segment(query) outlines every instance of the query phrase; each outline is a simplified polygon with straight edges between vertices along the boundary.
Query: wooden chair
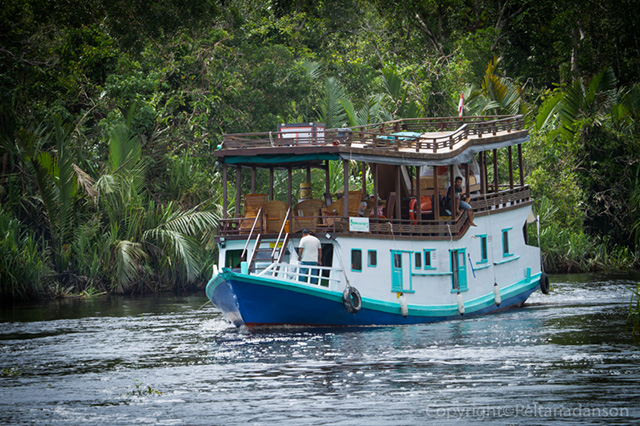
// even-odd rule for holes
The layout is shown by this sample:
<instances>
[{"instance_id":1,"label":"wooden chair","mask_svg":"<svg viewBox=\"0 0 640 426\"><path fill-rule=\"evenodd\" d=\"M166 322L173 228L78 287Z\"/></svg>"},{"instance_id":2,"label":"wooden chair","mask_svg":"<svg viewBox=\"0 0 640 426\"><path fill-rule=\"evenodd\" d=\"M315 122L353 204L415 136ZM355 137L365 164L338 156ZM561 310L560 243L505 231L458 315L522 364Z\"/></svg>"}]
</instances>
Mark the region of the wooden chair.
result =
<instances>
[{"instance_id":1,"label":"wooden chair","mask_svg":"<svg viewBox=\"0 0 640 426\"><path fill-rule=\"evenodd\" d=\"M362 191L349 191L348 196L349 203L348 208L348 216L359 216L360 205L362 198ZM328 215L334 214L338 216L343 216L344 212L344 196L338 200L335 201L323 211L323 215L330 214Z\"/></svg>"},{"instance_id":2,"label":"wooden chair","mask_svg":"<svg viewBox=\"0 0 640 426\"><path fill-rule=\"evenodd\" d=\"M318 224L319 217L321 216L321 210L325 204L323 200L313 199L300 202L293 207L293 230L300 230L306 228L315 229Z\"/></svg>"},{"instance_id":3,"label":"wooden chair","mask_svg":"<svg viewBox=\"0 0 640 426\"><path fill-rule=\"evenodd\" d=\"M239 228L241 232L249 232L261 207L262 209L262 230L265 231L267 223L266 220L266 212L267 194L248 194L244 196L244 218L246 219L240 221L240 226ZM261 226L257 223L257 227Z\"/></svg>"},{"instance_id":4,"label":"wooden chair","mask_svg":"<svg viewBox=\"0 0 640 426\"><path fill-rule=\"evenodd\" d=\"M286 202L277 200L273 200L271 201L267 201L266 206L266 210L267 224L266 228L268 233L278 233L281 229L289 206Z\"/></svg>"}]
</instances>

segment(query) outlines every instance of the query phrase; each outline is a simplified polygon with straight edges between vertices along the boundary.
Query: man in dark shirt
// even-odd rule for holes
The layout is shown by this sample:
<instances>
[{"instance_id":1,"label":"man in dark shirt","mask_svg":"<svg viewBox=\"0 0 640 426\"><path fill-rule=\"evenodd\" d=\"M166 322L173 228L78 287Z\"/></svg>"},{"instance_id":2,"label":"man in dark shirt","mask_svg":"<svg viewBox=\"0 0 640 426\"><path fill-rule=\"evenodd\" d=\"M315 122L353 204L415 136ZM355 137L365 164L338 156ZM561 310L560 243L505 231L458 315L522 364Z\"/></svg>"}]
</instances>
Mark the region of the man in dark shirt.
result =
<instances>
[{"instance_id":1,"label":"man in dark shirt","mask_svg":"<svg viewBox=\"0 0 640 426\"><path fill-rule=\"evenodd\" d=\"M462 177L459 176L455 178L455 186L448 189L446 197L445 204L447 208L451 209L451 201L454 197L453 196L453 191L455 191L456 211L459 211L460 208L467 210L469 221L471 226L477 226L474 222L473 210L470 204L468 204L468 200L461 200L462 186Z\"/></svg>"}]
</instances>

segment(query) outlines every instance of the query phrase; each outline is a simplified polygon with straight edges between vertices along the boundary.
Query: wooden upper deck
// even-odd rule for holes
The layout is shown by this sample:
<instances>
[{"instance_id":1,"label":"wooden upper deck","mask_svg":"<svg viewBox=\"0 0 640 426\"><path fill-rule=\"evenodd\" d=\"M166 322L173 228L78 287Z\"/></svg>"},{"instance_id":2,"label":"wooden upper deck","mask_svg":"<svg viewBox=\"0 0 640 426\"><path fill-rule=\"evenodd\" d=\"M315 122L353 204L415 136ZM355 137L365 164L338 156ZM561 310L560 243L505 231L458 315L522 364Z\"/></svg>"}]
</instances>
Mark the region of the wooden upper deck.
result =
<instances>
[{"instance_id":1,"label":"wooden upper deck","mask_svg":"<svg viewBox=\"0 0 640 426\"><path fill-rule=\"evenodd\" d=\"M227 134L215 154L222 164L223 194L223 217L219 222L218 236L243 239L255 235L277 235L282 232L297 233L305 227L324 234L347 234L380 238L418 238L441 239L460 238L469 227L468 212L454 208L451 213L441 205L447 186L453 186L454 168L464 174L466 183L473 177L475 185L466 185L466 192L476 216L517 208L531 204L530 191L524 182L521 144L529 139L522 115L510 116L457 117L405 119L345 129L324 129L308 132L306 137L293 137L285 132ZM292 182L292 169L306 168L306 182L311 182L311 168L325 170L325 194L296 202ZM333 160L342 160L343 175L347 176L350 159L359 162L363 168L361 189L353 191L347 178L341 193L330 194L329 163ZM288 169L286 200L274 200L274 169ZM259 167L270 169L268 194L256 194L256 171ZM497 151L506 147L509 165L508 181L498 179ZM228 167L235 169L235 208L231 209L235 217L228 217ZM349 219L353 216L369 217L369 233L350 232ZM423 212L418 202L415 218L409 217L411 199L422 200L423 195L432 199L432 208ZM251 172L251 194L242 194L242 168ZM512 145L517 145L519 179L514 178ZM373 195L367 195L365 168L369 168L373 184ZM444 183L434 176L447 165L449 179ZM425 166L434 167L431 179L420 176L420 170ZM246 203L253 197L262 198L260 208L253 208ZM479 160L479 169L471 176L469 162ZM492 149L491 162L494 169L490 180L487 170L490 165L486 157ZM368 206L359 211L364 202Z\"/></svg>"},{"instance_id":2,"label":"wooden upper deck","mask_svg":"<svg viewBox=\"0 0 640 426\"><path fill-rule=\"evenodd\" d=\"M227 157L234 156L237 164L252 164L254 160L247 158L245 162L238 157L250 157L264 155L334 154L338 156L360 156L362 160L391 164L422 165L432 164L437 165L459 163L458 157L469 151L478 152L504 146L522 143L528 139L528 132L523 129L524 121L521 115L515 116L484 116L427 118L405 119L344 129L327 129L317 136L294 139L283 133L275 132L224 134L222 144L215 154L223 160Z\"/></svg>"}]
</instances>

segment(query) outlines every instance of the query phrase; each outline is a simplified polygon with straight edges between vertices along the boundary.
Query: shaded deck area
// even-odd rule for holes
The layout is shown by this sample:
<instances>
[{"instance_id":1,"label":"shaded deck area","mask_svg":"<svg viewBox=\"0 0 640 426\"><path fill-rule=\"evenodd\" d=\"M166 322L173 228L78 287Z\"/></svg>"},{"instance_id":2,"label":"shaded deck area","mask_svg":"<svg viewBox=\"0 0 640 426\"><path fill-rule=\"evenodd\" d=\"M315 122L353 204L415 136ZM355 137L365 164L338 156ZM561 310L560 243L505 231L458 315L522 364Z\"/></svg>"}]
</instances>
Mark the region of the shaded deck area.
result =
<instances>
[{"instance_id":1,"label":"shaded deck area","mask_svg":"<svg viewBox=\"0 0 640 426\"><path fill-rule=\"evenodd\" d=\"M224 135L223 142L215 154L221 160L223 184L223 217L219 223L218 236L243 239L256 234L265 237L299 233L303 228L329 235L345 234L362 236L443 239L460 238L469 227L468 212L456 206L448 207L443 203L448 187L454 187L454 177L463 176L465 183L465 193L475 217L531 204L530 191L524 182L521 144L529 139L522 116L491 116L487 117L457 117L406 119L346 129L328 129L294 137L287 133L270 132ZM295 201L292 174L293 169L306 169L306 182L311 185L311 169L321 169L325 175L324 195L320 197ZM341 193L331 194L329 161L342 161L342 176L348 176L350 162L356 161L361 169L361 190L353 191L347 178ZM274 170L287 170L287 200L274 200ZM228 217L228 169L235 170L235 217ZM256 194L257 169L269 169L270 179L267 194ZM508 179L498 179L498 150L504 149L508 159ZM243 170L251 169L251 193L242 194ZM367 218L366 232L361 232L350 227L350 218ZM373 182L373 196L367 193L367 174ZM430 207L424 207L420 201L426 198L431 199ZM514 177L514 161L518 164L519 179ZM514 160L513 146L517 146L517 160ZM470 170L470 163L475 162L476 170Z\"/></svg>"}]
</instances>

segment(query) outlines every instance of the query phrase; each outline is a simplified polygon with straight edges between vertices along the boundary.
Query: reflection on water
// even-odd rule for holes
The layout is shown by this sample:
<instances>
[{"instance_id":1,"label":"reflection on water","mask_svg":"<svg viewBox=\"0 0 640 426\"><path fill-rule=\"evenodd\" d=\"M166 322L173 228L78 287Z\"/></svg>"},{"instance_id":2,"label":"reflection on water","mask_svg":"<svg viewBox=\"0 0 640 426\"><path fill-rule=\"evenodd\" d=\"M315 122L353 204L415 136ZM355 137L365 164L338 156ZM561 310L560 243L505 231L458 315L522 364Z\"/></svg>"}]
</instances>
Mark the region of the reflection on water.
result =
<instances>
[{"instance_id":1,"label":"reflection on water","mask_svg":"<svg viewBox=\"0 0 640 426\"><path fill-rule=\"evenodd\" d=\"M445 424L469 424L489 420L494 424L638 424L640 410L635 407L640 396L640 347L625 334L626 304L637 277L573 276L552 277L552 295L533 294L526 308L486 317L416 326L312 329L281 329L247 333L228 324L204 296L145 298L106 298L65 301L3 309L0 320L0 424L126 425L131 424L207 425L218 424L346 424L350 425Z\"/></svg>"}]
</instances>

